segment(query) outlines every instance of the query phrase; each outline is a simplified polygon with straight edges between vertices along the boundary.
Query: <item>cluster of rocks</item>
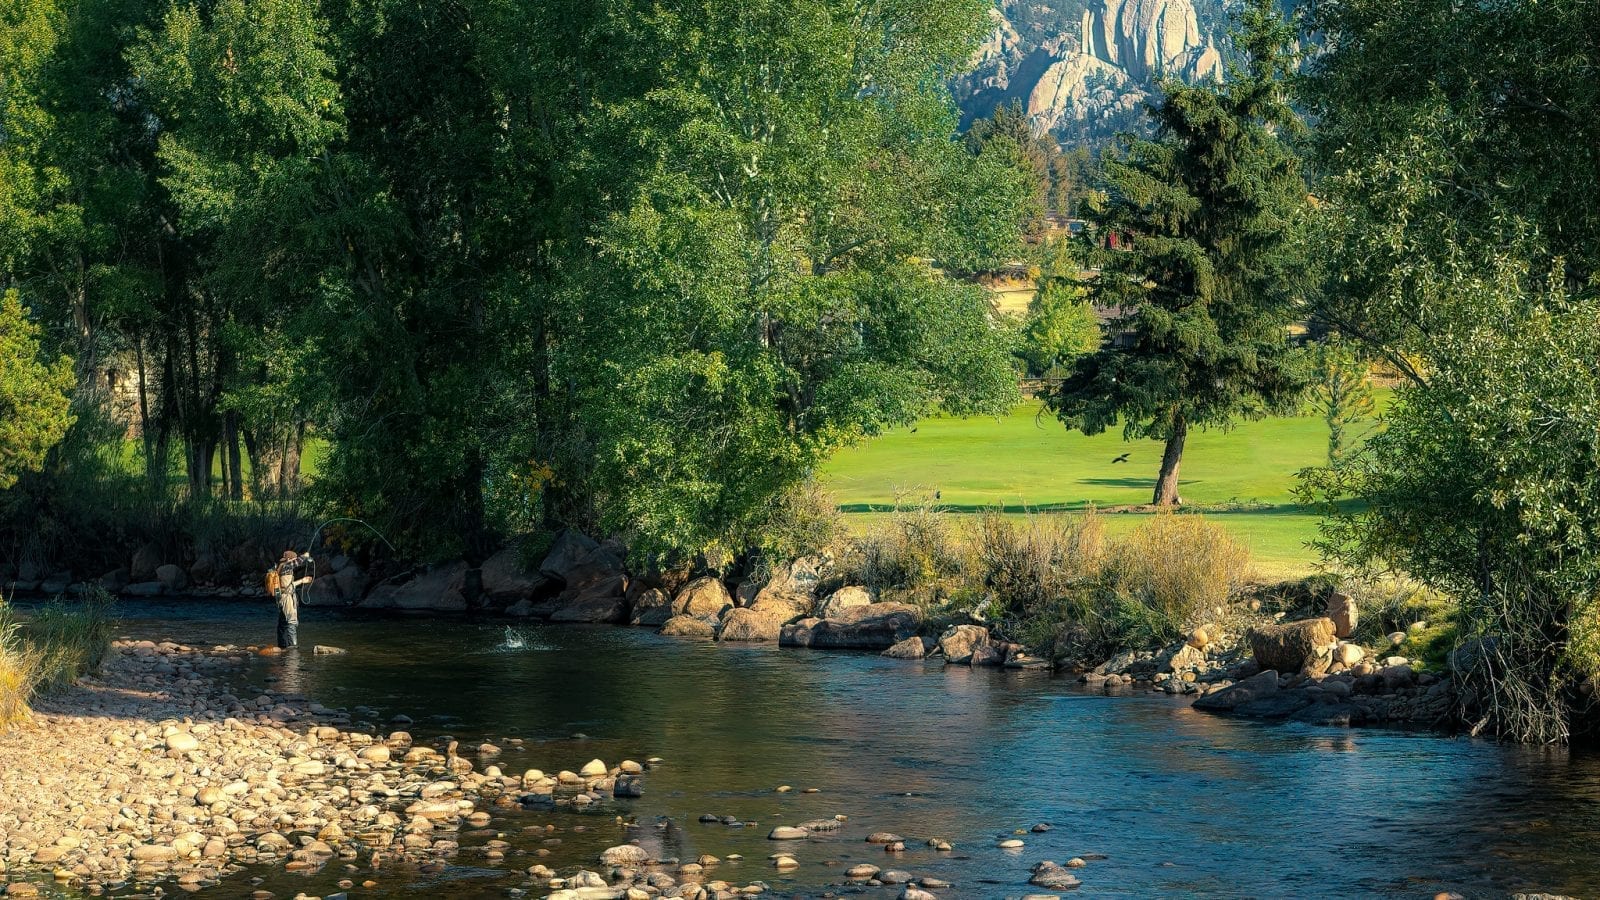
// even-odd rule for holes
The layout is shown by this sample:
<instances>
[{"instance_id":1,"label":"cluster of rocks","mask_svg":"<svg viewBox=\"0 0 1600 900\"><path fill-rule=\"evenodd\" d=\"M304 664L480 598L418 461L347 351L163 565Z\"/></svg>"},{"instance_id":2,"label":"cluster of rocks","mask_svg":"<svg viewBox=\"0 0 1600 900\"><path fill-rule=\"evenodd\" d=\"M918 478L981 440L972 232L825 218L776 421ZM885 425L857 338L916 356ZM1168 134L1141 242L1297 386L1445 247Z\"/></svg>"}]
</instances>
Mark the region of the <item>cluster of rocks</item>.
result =
<instances>
[{"instance_id":1,"label":"cluster of rocks","mask_svg":"<svg viewBox=\"0 0 1600 900\"><path fill-rule=\"evenodd\" d=\"M404 731L380 736L353 727L349 714L279 694L240 699L223 692L216 678L244 661L249 651L234 647L196 648L144 641L115 643L100 674L40 703L33 720L0 738L0 799L0 874L43 879L96 893L130 882L167 881L189 888L209 885L249 864L279 864L291 871L319 870L337 860L353 872L378 870L400 860L433 870L461 852L460 832L489 825L493 808L591 804L640 794L646 766L627 761L612 769L596 759L578 771L506 773L493 763L501 748L485 743L469 758L448 738L438 748L418 744ZM470 851L491 858L506 855L505 842L491 841ZM27 896L38 889L25 880L7 886L7 895ZM530 884L555 875L530 870Z\"/></svg>"}]
</instances>

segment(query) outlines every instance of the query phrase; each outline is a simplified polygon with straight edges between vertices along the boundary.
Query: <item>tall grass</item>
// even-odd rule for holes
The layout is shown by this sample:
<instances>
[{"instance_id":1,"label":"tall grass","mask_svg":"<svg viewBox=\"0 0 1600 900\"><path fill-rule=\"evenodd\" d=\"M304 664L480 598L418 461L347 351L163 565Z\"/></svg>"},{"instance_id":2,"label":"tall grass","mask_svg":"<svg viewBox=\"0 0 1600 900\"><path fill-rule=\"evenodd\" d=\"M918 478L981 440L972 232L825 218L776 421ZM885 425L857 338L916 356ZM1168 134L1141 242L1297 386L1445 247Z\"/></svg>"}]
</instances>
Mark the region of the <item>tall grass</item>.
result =
<instances>
[{"instance_id":1,"label":"tall grass","mask_svg":"<svg viewBox=\"0 0 1600 900\"><path fill-rule=\"evenodd\" d=\"M947 513L924 504L899 508L884 524L853 542L840 561L845 579L875 590L880 597L917 603L929 612L929 622L952 621L978 611L1007 637L1075 659L1098 661L1124 649L1147 648L1174 641L1238 595L1250 580L1249 553L1224 527L1193 514L1153 516L1122 538L1107 538L1098 514L1039 513L1017 516L990 513L975 518Z\"/></svg>"},{"instance_id":2,"label":"tall grass","mask_svg":"<svg viewBox=\"0 0 1600 900\"><path fill-rule=\"evenodd\" d=\"M115 623L112 597L95 587L79 602L70 603L59 600L38 610L26 620L22 619L11 605L0 599L0 728L8 727L27 717L32 699L39 694L64 689L85 674L99 671L109 648Z\"/></svg>"}]
</instances>

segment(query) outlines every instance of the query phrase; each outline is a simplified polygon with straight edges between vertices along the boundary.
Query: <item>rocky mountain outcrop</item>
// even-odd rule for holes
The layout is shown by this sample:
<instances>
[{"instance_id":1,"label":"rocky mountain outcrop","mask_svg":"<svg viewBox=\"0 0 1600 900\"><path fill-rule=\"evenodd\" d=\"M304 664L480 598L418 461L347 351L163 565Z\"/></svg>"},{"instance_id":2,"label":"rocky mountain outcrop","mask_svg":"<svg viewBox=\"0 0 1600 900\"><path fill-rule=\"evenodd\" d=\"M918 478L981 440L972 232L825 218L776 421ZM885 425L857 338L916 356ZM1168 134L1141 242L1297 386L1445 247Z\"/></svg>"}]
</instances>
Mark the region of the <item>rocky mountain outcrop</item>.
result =
<instances>
[{"instance_id":1,"label":"rocky mountain outcrop","mask_svg":"<svg viewBox=\"0 0 1600 900\"><path fill-rule=\"evenodd\" d=\"M955 91L967 122L985 115L999 103L1021 101L1037 131L1096 135L1122 129L1164 78L1173 77L1191 82L1222 77L1223 62L1215 36L1206 26L1221 7L1221 0L1093 0L1052 10L1055 25L1022 34L1013 21L1037 21L1045 7L1036 0L1008 0L992 12L994 28L972 58L972 71L957 82ZM1063 20L1070 7L1081 10L1074 22Z\"/></svg>"}]
</instances>

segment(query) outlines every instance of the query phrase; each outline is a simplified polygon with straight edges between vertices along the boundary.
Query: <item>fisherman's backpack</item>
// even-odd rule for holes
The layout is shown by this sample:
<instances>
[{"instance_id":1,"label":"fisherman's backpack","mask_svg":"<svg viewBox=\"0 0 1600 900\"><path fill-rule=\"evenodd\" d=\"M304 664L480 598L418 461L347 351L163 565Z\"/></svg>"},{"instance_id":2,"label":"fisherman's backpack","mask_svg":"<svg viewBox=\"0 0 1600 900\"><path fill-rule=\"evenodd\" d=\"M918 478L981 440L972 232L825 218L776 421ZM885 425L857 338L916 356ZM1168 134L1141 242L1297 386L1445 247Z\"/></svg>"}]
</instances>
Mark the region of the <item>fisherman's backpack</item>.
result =
<instances>
[{"instance_id":1,"label":"fisherman's backpack","mask_svg":"<svg viewBox=\"0 0 1600 900\"><path fill-rule=\"evenodd\" d=\"M279 589L280 583L280 577L276 567L274 567L267 572L265 576L265 588L268 595L275 595Z\"/></svg>"}]
</instances>

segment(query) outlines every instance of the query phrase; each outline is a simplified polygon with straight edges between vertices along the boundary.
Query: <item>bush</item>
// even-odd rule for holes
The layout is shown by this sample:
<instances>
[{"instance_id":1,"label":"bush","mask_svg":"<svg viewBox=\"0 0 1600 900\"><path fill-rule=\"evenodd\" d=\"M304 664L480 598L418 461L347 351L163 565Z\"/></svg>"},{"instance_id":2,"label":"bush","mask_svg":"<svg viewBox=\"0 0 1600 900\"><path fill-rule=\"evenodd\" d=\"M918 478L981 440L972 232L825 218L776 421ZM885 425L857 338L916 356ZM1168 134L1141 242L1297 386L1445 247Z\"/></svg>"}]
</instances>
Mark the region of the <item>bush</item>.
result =
<instances>
[{"instance_id":1,"label":"bush","mask_svg":"<svg viewBox=\"0 0 1600 900\"><path fill-rule=\"evenodd\" d=\"M39 665L39 655L20 637L21 626L9 605L0 599L0 730L6 729L27 717L29 710L28 703L31 698Z\"/></svg>"},{"instance_id":2,"label":"bush","mask_svg":"<svg viewBox=\"0 0 1600 900\"><path fill-rule=\"evenodd\" d=\"M115 622L112 613L114 602L110 595L97 587L90 590L81 602L69 604L59 600L38 610L25 625L22 632L24 638L39 654L39 665L35 677L35 691L60 689L73 683L83 674L98 672L110 645Z\"/></svg>"},{"instance_id":3,"label":"bush","mask_svg":"<svg viewBox=\"0 0 1600 900\"><path fill-rule=\"evenodd\" d=\"M768 559L792 559L831 549L838 545L846 533L843 519L835 499L813 479L808 479L791 488L774 500L758 528L758 540L762 555Z\"/></svg>"},{"instance_id":4,"label":"bush","mask_svg":"<svg viewBox=\"0 0 1600 900\"><path fill-rule=\"evenodd\" d=\"M1407 579L1382 579L1346 582L1344 590L1356 599L1360 617L1353 639L1370 646L1389 647L1388 634L1398 631L1407 632L1414 623L1423 622L1436 626L1455 619L1456 605L1442 593Z\"/></svg>"},{"instance_id":5,"label":"bush","mask_svg":"<svg viewBox=\"0 0 1600 900\"><path fill-rule=\"evenodd\" d=\"M1249 572L1249 551L1220 526L1197 515L1162 514L1154 516L1114 545L1107 568L1108 586L1116 593L1134 600L1180 629L1196 623L1204 611L1224 604L1247 583Z\"/></svg>"},{"instance_id":6,"label":"bush","mask_svg":"<svg viewBox=\"0 0 1600 900\"><path fill-rule=\"evenodd\" d=\"M112 617L113 600L108 594L95 588L82 602L70 604L59 601L40 609L27 621L21 620L9 604L0 600L0 728L8 727L27 717L31 700L40 693L65 688L85 674L98 671L109 648L115 623Z\"/></svg>"},{"instance_id":7,"label":"bush","mask_svg":"<svg viewBox=\"0 0 1600 900\"><path fill-rule=\"evenodd\" d=\"M913 506L898 507L886 524L851 544L841 562L841 569L850 581L875 591L881 598L902 600L925 606L937 605L967 593L971 587L965 575L969 570L969 554L947 514L925 503Z\"/></svg>"},{"instance_id":8,"label":"bush","mask_svg":"<svg viewBox=\"0 0 1600 900\"><path fill-rule=\"evenodd\" d=\"M1058 612L1061 601L1099 576L1104 554L1104 538L1100 520L1092 512L1082 516L1051 514L1029 515L1019 520L996 513L984 514L977 523L973 542L979 577L985 590L997 599L1000 614L1016 619L1030 619Z\"/></svg>"}]
</instances>

